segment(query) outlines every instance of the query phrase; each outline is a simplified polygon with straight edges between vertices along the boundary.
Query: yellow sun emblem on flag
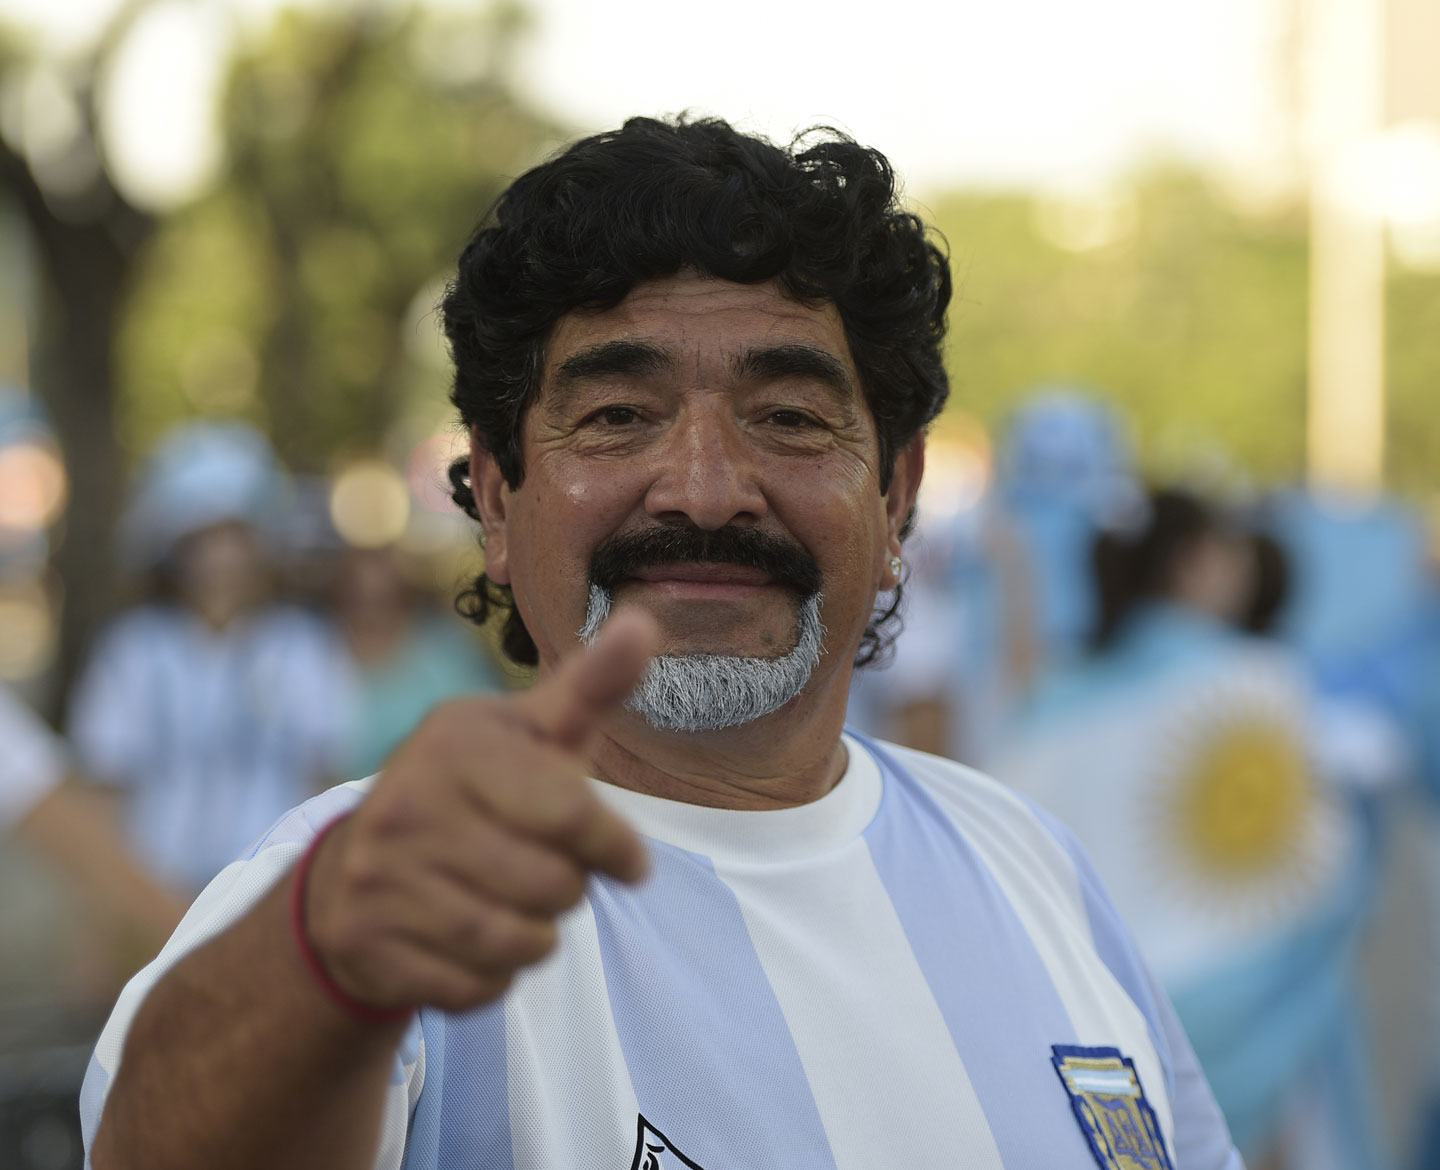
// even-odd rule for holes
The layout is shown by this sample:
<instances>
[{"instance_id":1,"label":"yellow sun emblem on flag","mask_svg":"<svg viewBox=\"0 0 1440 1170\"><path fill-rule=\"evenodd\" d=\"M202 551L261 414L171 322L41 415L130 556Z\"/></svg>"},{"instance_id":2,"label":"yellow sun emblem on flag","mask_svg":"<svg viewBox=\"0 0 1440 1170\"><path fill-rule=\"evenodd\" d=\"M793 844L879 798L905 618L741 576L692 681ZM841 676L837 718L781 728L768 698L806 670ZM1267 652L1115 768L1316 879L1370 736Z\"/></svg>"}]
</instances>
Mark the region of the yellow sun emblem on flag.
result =
<instances>
[{"instance_id":1,"label":"yellow sun emblem on flag","mask_svg":"<svg viewBox=\"0 0 1440 1170\"><path fill-rule=\"evenodd\" d=\"M1296 851L1312 801L1310 772L1299 745L1284 727L1257 718L1243 718L1215 729L1208 741L1197 744L1194 757L1182 775L1175 805L1181 832L1194 856L1209 870L1230 875L1262 874Z\"/></svg>"},{"instance_id":2,"label":"yellow sun emblem on flag","mask_svg":"<svg viewBox=\"0 0 1440 1170\"><path fill-rule=\"evenodd\" d=\"M1187 909L1257 924L1281 915L1311 894L1331 870L1343 836L1339 811L1317 780L1306 751L1304 717L1287 691L1260 672L1236 676L1196 693L1170 713L1160 739L1162 748L1145 786L1151 869Z\"/></svg>"}]
</instances>

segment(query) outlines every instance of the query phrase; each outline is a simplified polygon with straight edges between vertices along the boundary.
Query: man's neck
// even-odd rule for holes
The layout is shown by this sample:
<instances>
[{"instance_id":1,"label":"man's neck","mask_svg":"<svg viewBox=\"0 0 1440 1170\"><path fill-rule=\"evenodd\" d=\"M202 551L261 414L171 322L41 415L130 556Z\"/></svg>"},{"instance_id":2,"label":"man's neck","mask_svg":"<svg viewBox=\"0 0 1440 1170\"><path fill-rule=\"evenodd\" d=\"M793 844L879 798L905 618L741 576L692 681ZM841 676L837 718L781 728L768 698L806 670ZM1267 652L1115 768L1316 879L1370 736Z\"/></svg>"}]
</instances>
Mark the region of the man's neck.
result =
<instances>
[{"instance_id":1,"label":"man's neck","mask_svg":"<svg viewBox=\"0 0 1440 1170\"><path fill-rule=\"evenodd\" d=\"M844 702L820 704L803 695L795 704L751 724L722 731L690 733L656 731L628 712L611 722L591 752L596 778L653 796L704 806L744 810L765 810L801 805L820 798L832 789L846 770L847 758L840 736L844 715Z\"/></svg>"}]
</instances>

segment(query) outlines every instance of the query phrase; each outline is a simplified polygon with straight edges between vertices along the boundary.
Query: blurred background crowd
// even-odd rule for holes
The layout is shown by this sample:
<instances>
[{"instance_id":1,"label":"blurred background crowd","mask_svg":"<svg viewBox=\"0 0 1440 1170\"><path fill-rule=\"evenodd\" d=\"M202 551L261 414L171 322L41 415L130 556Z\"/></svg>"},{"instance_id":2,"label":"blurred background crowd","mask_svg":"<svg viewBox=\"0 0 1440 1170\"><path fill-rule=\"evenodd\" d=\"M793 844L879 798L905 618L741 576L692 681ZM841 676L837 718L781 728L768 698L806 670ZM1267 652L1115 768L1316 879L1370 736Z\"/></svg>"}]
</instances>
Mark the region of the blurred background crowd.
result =
<instances>
[{"instance_id":1,"label":"blurred background crowd","mask_svg":"<svg viewBox=\"0 0 1440 1170\"><path fill-rule=\"evenodd\" d=\"M97 1027L124 978L156 950L196 891L276 816L321 786L369 774L433 703L457 693L525 685L451 603L481 558L472 527L451 505L445 467L464 446L446 405L447 369L433 309L459 245L505 183L567 138L635 114L694 108L782 138L816 121L836 124L891 154L914 206L948 237L958 291L947 346L953 398L935 427L905 574L905 628L891 659L857 676L852 724L987 770L1037 802L1081 840L1177 1007L1252 1170L1417 1170L1440 1165L1440 472L1440 9L1430 0L1014 0L1005 6L893 0L883 24L861 3L789 6L750 0L685 13L659 0L532 1L4 0L0 4L0 1167L64 1170L80 1165L74 1099Z\"/></svg>"}]
</instances>

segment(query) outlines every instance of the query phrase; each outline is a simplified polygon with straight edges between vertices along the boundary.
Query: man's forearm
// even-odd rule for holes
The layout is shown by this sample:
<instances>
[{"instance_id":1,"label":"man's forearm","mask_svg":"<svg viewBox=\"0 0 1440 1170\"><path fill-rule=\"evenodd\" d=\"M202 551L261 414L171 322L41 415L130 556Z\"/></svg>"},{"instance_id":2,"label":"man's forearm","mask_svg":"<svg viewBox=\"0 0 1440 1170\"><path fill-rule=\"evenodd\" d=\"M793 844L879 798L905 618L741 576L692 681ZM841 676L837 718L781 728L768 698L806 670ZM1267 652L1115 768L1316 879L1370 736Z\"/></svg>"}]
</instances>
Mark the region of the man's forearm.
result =
<instances>
[{"instance_id":1,"label":"man's forearm","mask_svg":"<svg viewBox=\"0 0 1440 1170\"><path fill-rule=\"evenodd\" d=\"M137 1015L125 1042L121 1064L103 1111L91 1158L94 1170L299 1170L368 1170L373 1165L390 1068L406 1024L372 1024L355 1021L324 997L304 968L288 931L288 875L244 919L182 960L155 985Z\"/></svg>"}]
</instances>

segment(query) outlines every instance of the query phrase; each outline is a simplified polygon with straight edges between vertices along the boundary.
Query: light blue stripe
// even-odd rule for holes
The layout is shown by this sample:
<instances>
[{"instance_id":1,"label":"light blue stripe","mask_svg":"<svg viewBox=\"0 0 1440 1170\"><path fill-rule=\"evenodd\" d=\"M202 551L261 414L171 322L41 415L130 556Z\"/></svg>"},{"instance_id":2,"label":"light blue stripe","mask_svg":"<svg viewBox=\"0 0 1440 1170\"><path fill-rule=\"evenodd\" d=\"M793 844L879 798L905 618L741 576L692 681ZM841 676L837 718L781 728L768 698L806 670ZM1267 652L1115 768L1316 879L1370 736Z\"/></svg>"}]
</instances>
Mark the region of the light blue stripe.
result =
<instances>
[{"instance_id":1,"label":"light blue stripe","mask_svg":"<svg viewBox=\"0 0 1440 1170\"><path fill-rule=\"evenodd\" d=\"M428 1008L420 1013L426 1052L425 1080L412 1119L402 1170L513 1170L513 1151L510 1130L504 999L470 1012L451 1016Z\"/></svg>"},{"instance_id":2,"label":"light blue stripe","mask_svg":"<svg viewBox=\"0 0 1440 1170\"><path fill-rule=\"evenodd\" d=\"M651 840L652 874L640 887L624 888L603 879L591 883L591 896L610 1001L621 1048L642 1112L686 1157L704 1167L784 1167L788 1170L835 1170L835 1164L793 1040L749 936L735 895L718 877L708 859Z\"/></svg>"},{"instance_id":3,"label":"light blue stripe","mask_svg":"<svg viewBox=\"0 0 1440 1170\"><path fill-rule=\"evenodd\" d=\"M1061 1000L1031 939L990 870L927 792L883 749L868 739L863 741L880 764L885 786L881 807L865 835L874 862L946 1024L1006 1166L1078 1165L1092 1157L1061 1085L1054 1078L1051 1045L1075 1043L1075 1033ZM1055 1091L1037 1094L1035 1086L1048 1083Z\"/></svg>"}]
</instances>

